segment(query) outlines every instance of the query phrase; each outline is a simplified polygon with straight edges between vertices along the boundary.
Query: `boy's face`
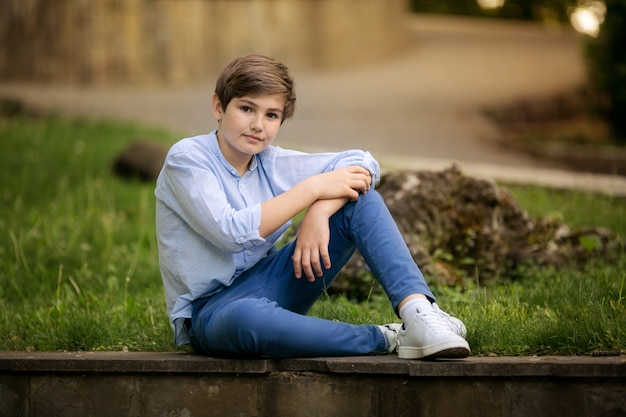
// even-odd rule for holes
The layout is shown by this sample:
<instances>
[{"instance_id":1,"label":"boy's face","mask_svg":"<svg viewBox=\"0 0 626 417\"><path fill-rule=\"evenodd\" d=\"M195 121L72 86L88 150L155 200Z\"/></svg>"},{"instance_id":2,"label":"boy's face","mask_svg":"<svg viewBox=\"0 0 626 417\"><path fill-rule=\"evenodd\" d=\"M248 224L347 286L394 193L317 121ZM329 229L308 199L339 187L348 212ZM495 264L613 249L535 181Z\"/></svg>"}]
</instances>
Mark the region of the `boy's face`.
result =
<instances>
[{"instance_id":1,"label":"boy's face","mask_svg":"<svg viewBox=\"0 0 626 417\"><path fill-rule=\"evenodd\" d=\"M271 145L280 128L286 99L283 94L266 94L233 98L224 110L218 98L214 93L212 105L213 113L219 123L219 127L217 135L220 147L226 159L237 169L243 164L247 164L253 156Z\"/></svg>"}]
</instances>

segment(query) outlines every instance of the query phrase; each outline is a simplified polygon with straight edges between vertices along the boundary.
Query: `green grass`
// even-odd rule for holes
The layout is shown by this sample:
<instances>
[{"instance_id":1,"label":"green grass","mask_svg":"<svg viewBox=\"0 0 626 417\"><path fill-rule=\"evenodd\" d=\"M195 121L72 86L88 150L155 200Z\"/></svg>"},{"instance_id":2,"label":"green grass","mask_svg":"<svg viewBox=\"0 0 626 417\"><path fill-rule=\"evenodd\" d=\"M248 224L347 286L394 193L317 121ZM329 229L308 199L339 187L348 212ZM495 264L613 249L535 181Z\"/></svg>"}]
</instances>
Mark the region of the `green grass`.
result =
<instances>
[{"instance_id":1,"label":"green grass","mask_svg":"<svg viewBox=\"0 0 626 417\"><path fill-rule=\"evenodd\" d=\"M123 181L110 174L110 163L117 153L136 138L151 138L168 145L178 137L157 129L107 121L70 120L54 117L0 119L0 288L0 350L114 350L175 351L166 314L155 244L153 184ZM531 268L524 270L521 279L484 288L472 283L462 288L434 287L442 306L465 321L474 354L522 355L537 354L585 354L595 350L625 349L626 343L626 319L625 286L626 256L622 255L616 263L597 259L584 271ZM510 188L518 200L532 215L557 216L573 227L605 226L626 237L626 204L622 198L517 186ZM383 296L373 296L368 302L356 304L344 298L324 297L315 305L312 314L331 319L360 323L382 323L397 320Z\"/></svg>"},{"instance_id":2,"label":"green grass","mask_svg":"<svg viewBox=\"0 0 626 417\"><path fill-rule=\"evenodd\" d=\"M118 180L110 174L110 165L117 152L136 138L149 137L166 143L171 137L166 132L119 123L51 118L0 120L0 158L2 162L0 220L0 349L35 350L123 349L148 350L172 350L158 265L155 238L153 185Z\"/></svg>"},{"instance_id":3,"label":"green grass","mask_svg":"<svg viewBox=\"0 0 626 417\"><path fill-rule=\"evenodd\" d=\"M470 282L463 287L434 286L433 290L442 308L463 320L468 328L468 338L474 355L581 355L599 351L626 350L626 252L615 263L595 258L584 270L525 267L519 271L520 278L485 287ZM626 199L612 196L591 194L577 191L559 191L533 186L509 186L506 187L531 216L549 216L559 219L573 228L605 227L614 231L622 238L626 238ZM398 320L382 296L356 306L341 299L326 297L314 306L314 314L331 319L335 318L356 323L378 323Z\"/></svg>"}]
</instances>

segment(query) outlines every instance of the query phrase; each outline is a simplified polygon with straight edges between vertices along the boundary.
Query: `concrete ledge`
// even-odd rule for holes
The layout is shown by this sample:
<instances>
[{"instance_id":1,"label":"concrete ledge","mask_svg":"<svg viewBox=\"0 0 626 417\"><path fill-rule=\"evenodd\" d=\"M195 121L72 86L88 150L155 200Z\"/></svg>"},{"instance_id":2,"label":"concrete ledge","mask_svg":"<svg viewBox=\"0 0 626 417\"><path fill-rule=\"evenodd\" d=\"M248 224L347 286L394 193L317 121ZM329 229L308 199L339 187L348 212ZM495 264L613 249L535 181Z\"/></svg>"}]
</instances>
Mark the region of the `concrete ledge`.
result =
<instances>
[{"instance_id":1,"label":"concrete ledge","mask_svg":"<svg viewBox=\"0 0 626 417\"><path fill-rule=\"evenodd\" d=\"M472 357L462 360L413 361L399 359L395 356L376 356L325 358L283 359L260 359L242 360L215 358L186 353L119 352L0 352L0 373L97 373L101 374L138 373L196 374L229 373L260 374L285 371L304 372L396 375L430 377L493 377L616 378L626 378L626 356L589 357L585 356L505 357Z\"/></svg>"},{"instance_id":2,"label":"concrete ledge","mask_svg":"<svg viewBox=\"0 0 626 417\"><path fill-rule=\"evenodd\" d=\"M0 352L0 416L250 416L430 416L569 416L626 416L626 357L527 357L469 358L465 360L427 362L401 360L393 356L297 359L230 360L183 353L65 352Z\"/></svg>"}]
</instances>

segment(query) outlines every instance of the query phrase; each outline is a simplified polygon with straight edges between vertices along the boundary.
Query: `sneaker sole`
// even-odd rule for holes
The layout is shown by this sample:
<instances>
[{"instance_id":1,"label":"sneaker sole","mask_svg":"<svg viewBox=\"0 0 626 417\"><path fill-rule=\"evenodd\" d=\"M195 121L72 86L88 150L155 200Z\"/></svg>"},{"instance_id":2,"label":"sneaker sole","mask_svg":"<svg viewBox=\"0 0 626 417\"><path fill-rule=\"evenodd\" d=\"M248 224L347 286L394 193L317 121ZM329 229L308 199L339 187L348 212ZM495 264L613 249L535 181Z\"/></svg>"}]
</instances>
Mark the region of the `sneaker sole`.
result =
<instances>
[{"instance_id":1,"label":"sneaker sole","mask_svg":"<svg viewBox=\"0 0 626 417\"><path fill-rule=\"evenodd\" d=\"M446 349L442 351L437 352L430 355L426 355L422 358L426 360L435 359L459 359L468 357L470 353L469 349L463 348L449 348L451 349Z\"/></svg>"},{"instance_id":2,"label":"sneaker sole","mask_svg":"<svg viewBox=\"0 0 626 417\"><path fill-rule=\"evenodd\" d=\"M456 343L444 343L440 344L423 347L399 346L397 349L399 358L404 359L436 359L440 358L455 359L465 358L469 356L470 352L469 345L465 346L460 346Z\"/></svg>"}]
</instances>

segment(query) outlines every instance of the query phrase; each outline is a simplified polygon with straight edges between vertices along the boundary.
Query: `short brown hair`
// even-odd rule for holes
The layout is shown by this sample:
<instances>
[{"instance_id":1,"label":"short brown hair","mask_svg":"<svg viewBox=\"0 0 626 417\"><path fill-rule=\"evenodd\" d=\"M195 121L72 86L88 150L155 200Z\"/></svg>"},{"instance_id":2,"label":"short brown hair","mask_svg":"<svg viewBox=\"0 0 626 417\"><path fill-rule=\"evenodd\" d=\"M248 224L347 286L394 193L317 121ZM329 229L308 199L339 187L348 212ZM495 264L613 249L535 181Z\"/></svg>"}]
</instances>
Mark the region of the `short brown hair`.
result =
<instances>
[{"instance_id":1,"label":"short brown hair","mask_svg":"<svg viewBox=\"0 0 626 417\"><path fill-rule=\"evenodd\" d=\"M257 94L284 94L286 101L281 122L293 116L295 109L296 96L295 91L295 85L287 67L283 64L266 56L258 54L253 54L238 57L225 67L220 74L216 83L215 91L224 110L232 99Z\"/></svg>"}]
</instances>

